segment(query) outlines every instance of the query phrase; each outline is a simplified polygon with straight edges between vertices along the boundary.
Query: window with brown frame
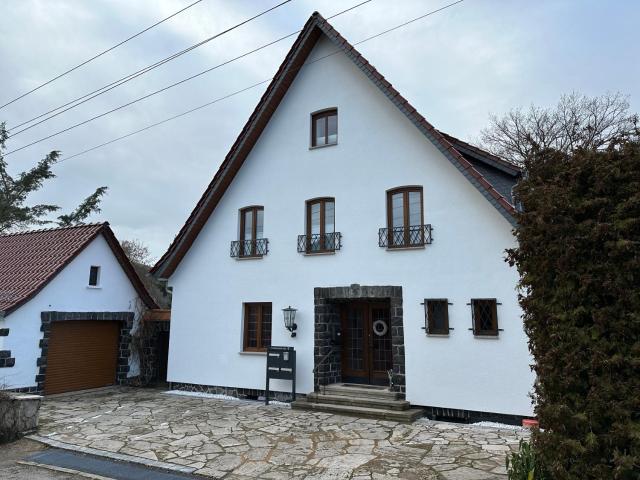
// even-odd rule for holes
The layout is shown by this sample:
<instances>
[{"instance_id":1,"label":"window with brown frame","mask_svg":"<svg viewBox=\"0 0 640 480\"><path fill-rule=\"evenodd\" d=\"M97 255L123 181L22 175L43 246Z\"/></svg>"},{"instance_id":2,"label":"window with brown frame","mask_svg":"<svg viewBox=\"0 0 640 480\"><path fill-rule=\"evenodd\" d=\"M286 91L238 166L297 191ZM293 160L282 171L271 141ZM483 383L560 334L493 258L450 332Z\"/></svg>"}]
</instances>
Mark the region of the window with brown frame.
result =
<instances>
[{"instance_id":1,"label":"window with brown frame","mask_svg":"<svg viewBox=\"0 0 640 480\"><path fill-rule=\"evenodd\" d=\"M402 247L421 246L425 244L425 232L423 214L423 189L419 186L406 186L387 191L387 223L388 247Z\"/></svg>"},{"instance_id":2,"label":"window with brown frame","mask_svg":"<svg viewBox=\"0 0 640 480\"><path fill-rule=\"evenodd\" d=\"M264 208L261 206L252 206L240 209L240 241L239 256L243 257L250 256L263 256L265 253L262 243L263 238Z\"/></svg>"},{"instance_id":3,"label":"window with brown frame","mask_svg":"<svg viewBox=\"0 0 640 480\"><path fill-rule=\"evenodd\" d=\"M497 314L497 300L494 298L489 298L485 299L472 299L471 303L473 322L473 331L474 335L483 336L497 336L499 332Z\"/></svg>"},{"instance_id":4,"label":"window with brown frame","mask_svg":"<svg viewBox=\"0 0 640 480\"><path fill-rule=\"evenodd\" d=\"M272 303L244 303L243 351L265 351L271 344L272 316Z\"/></svg>"},{"instance_id":5,"label":"window with brown frame","mask_svg":"<svg viewBox=\"0 0 640 480\"><path fill-rule=\"evenodd\" d=\"M312 114L312 133L311 146L314 147L332 145L337 144L337 124L338 118L337 109L330 109Z\"/></svg>"},{"instance_id":6,"label":"window with brown frame","mask_svg":"<svg viewBox=\"0 0 640 480\"><path fill-rule=\"evenodd\" d=\"M425 328L427 334L442 335L448 335L450 330L449 326L448 307L448 299L425 299L424 303L425 309Z\"/></svg>"},{"instance_id":7,"label":"window with brown frame","mask_svg":"<svg viewBox=\"0 0 640 480\"><path fill-rule=\"evenodd\" d=\"M334 198L320 198L307 201L306 208L306 251L311 252L332 251L336 249L335 232L335 202Z\"/></svg>"}]
</instances>

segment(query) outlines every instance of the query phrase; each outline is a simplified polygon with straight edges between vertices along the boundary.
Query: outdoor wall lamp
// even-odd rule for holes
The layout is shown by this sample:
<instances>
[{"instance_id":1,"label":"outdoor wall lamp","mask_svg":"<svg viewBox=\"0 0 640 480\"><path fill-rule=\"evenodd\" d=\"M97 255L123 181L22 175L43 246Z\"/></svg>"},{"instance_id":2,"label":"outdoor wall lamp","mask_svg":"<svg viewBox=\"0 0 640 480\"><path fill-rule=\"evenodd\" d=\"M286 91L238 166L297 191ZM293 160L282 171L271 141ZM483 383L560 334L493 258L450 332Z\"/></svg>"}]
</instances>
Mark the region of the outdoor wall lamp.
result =
<instances>
[{"instance_id":1,"label":"outdoor wall lamp","mask_svg":"<svg viewBox=\"0 0 640 480\"><path fill-rule=\"evenodd\" d=\"M297 325L295 322L295 318L297 309L288 306L287 308L282 309L284 317L284 322L285 328L291 332L291 338L296 336Z\"/></svg>"}]
</instances>

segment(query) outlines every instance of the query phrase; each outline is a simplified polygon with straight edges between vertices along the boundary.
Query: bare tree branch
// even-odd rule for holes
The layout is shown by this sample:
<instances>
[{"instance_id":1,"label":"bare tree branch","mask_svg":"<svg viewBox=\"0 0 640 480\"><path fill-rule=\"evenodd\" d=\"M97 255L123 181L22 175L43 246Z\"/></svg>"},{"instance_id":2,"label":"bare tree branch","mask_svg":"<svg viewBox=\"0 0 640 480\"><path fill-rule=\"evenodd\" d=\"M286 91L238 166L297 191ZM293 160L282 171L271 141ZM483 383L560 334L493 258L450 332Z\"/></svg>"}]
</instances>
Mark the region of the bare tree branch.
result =
<instances>
[{"instance_id":1,"label":"bare tree branch","mask_svg":"<svg viewBox=\"0 0 640 480\"><path fill-rule=\"evenodd\" d=\"M489 126L481 132L481 142L486 149L499 156L520 164L534 151L550 149L568 153L581 148L599 150L606 149L611 142L622 136L633 135L638 117L629 113L629 97L619 93L609 93L595 98L573 92L562 96L555 108L543 108L532 105L526 110L519 108L512 110L500 118L491 114Z\"/></svg>"}]
</instances>

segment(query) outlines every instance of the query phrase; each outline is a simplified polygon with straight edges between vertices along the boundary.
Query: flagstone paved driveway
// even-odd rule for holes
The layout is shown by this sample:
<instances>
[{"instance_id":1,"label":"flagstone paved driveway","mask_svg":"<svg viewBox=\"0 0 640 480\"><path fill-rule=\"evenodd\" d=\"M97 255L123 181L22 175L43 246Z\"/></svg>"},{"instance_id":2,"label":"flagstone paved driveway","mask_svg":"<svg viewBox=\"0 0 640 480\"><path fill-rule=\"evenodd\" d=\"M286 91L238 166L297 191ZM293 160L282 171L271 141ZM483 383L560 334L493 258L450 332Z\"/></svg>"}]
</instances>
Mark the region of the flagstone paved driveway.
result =
<instances>
[{"instance_id":1,"label":"flagstone paved driveway","mask_svg":"<svg viewBox=\"0 0 640 480\"><path fill-rule=\"evenodd\" d=\"M170 395L157 390L119 387L90 393L46 399L42 405L39 435L67 444L190 467L197 474L218 478L235 479L261 478L268 479L376 479L391 478L465 480L506 478L504 464L506 452L516 449L519 439L527 436L526 431L488 428L433 421L423 419L409 425L388 421L377 421L323 413L296 411L280 405L265 406L257 402L225 400Z\"/></svg>"}]
</instances>

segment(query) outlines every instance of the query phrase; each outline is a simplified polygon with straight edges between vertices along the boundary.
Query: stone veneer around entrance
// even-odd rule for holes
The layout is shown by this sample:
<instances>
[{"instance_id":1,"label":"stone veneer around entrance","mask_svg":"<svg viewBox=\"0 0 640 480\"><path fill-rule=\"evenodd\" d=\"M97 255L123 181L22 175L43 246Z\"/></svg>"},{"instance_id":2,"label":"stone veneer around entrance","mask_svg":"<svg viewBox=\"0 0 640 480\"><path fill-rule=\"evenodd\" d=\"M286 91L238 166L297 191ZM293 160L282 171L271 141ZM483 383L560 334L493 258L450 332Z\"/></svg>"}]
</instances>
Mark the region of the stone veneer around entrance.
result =
<instances>
[{"instance_id":1,"label":"stone veneer around entrance","mask_svg":"<svg viewBox=\"0 0 640 480\"><path fill-rule=\"evenodd\" d=\"M393 377L394 389L400 392L405 393L405 366L402 291L402 286L361 286L356 284L346 287L314 288L314 301L315 305L314 318L314 385L316 389L323 385L342 382L341 363L341 351L340 338L336 335L340 330L340 319L339 308L340 304L350 300L382 300L389 301L390 307L390 323L392 340Z\"/></svg>"}]
</instances>

